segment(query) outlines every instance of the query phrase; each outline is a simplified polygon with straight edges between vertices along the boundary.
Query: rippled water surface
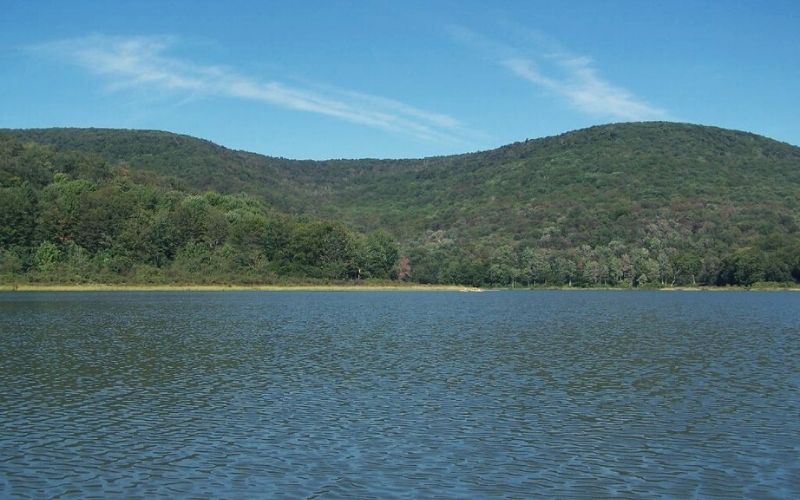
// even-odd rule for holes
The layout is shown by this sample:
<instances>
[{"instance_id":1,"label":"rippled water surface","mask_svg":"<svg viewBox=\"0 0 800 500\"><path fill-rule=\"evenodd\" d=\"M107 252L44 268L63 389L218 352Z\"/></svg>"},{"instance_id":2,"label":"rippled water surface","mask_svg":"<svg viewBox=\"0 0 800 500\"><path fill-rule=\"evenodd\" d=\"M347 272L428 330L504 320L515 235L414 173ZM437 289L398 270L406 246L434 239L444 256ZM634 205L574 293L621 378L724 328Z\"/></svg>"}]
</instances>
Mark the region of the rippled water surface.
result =
<instances>
[{"instance_id":1,"label":"rippled water surface","mask_svg":"<svg viewBox=\"0 0 800 500\"><path fill-rule=\"evenodd\" d=\"M0 497L95 496L171 496L408 497L647 496L798 497L800 493L800 293L496 292L477 294L436 292L254 293L0 293Z\"/></svg>"}]
</instances>

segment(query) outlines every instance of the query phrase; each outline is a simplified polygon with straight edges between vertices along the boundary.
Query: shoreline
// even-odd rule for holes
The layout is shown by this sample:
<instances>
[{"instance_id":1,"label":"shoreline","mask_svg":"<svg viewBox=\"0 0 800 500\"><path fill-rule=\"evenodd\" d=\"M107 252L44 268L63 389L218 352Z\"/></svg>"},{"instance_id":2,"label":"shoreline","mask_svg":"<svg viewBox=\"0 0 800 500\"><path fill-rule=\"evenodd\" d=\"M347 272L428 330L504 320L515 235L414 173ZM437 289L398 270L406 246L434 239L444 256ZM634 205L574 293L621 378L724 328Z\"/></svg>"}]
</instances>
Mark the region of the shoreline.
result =
<instances>
[{"instance_id":1,"label":"shoreline","mask_svg":"<svg viewBox=\"0 0 800 500\"><path fill-rule=\"evenodd\" d=\"M190 284L104 284L98 283L70 284L0 283L0 292L117 292L132 291L151 292L172 291L195 292L250 291L270 291L279 292L294 291L345 292L392 291L445 291L454 292L521 291L651 291L678 292L709 292L784 291L800 292L800 287L688 287L684 286L655 288L575 287L487 288L458 285L397 284L326 284L244 285L240 284L222 285Z\"/></svg>"},{"instance_id":2,"label":"shoreline","mask_svg":"<svg viewBox=\"0 0 800 500\"><path fill-rule=\"evenodd\" d=\"M333 284L329 285L309 284L287 285L243 285L239 284L223 285L183 284L99 284L95 283L81 284L20 284L0 284L0 292L105 292L137 291L148 292L171 291L211 292L232 291L477 291L482 289L454 285L390 284Z\"/></svg>"}]
</instances>

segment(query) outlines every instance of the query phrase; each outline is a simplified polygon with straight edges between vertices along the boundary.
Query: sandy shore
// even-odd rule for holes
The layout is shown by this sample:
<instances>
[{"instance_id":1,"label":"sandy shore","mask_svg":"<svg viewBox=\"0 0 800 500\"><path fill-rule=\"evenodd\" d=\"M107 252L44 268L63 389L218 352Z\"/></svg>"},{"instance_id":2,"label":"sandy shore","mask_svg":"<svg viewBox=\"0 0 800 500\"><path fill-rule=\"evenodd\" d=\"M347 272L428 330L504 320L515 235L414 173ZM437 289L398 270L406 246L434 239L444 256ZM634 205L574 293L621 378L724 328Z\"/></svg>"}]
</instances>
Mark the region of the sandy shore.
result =
<instances>
[{"instance_id":1,"label":"sandy shore","mask_svg":"<svg viewBox=\"0 0 800 500\"><path fill-rule=\"evenodd\" d=\"M456 285L387 284L340 284L322 285L318 284L278 285L215 285L169 284L17 284L0 283L0 292L18 291L23 292L61 292L132 291L205 291L213 292L226 291L423 291L447 291L476 292L498 290L514 290L519 291L530 290L589 291L671 291L692 292L705 291L715 292L724 291L800 291L799 287L772 287L756 288L734 287L687 287L683 286L658 288L626 288L604 287L589 288L569 287L514 288L486 289Z\"/></svg>"},{"instance_id":2,"label":"sandy shore","mask_svg":"<svg viewBox=\"0 0 800 500\"><path fill-rule=\"evenodd\" d=\"M318 285L207 285L173 284L166 285L152 284L11 284L0 284L0 291L17 291L21 292L32 291L63 291L67 292L86 291L225 291L474 291L478 289L454 285L435 285L401 284L394 285L372 284Z\"/></svg>"}]
</instances>

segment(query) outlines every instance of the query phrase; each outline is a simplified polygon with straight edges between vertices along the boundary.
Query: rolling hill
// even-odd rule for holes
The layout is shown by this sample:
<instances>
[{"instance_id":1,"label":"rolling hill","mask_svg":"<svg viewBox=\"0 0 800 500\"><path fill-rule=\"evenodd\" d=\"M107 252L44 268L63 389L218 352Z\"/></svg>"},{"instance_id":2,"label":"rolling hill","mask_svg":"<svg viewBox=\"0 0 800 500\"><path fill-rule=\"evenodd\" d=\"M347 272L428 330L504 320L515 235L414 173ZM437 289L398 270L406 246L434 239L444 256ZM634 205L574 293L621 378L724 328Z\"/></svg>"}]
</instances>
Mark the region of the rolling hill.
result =
<instances>
[{"instance_id":1,"label":"rolling hill","mask_svg":"<svg viewBox=\"0 0 800 500\"><path fill-rule=\"evenodd\" d=\"M279 211L338 220L360 231L384 230L399 241L403 253L410 257L414 278L422 282L623 284L638 286L654 283L750 284L760 281L796 281L800 276L800 148L749 133L689 124L653 122L604 125L551 137L514 143L494 150L459 155L407 160L354 160L298 161L230 150L207 141L165 132L94 129L42 129L2 131L20 140L40 143L59 151L79 151L98 155L110 164L169 178L188 191L246 192Z\"/></svg>"}]
</instances>

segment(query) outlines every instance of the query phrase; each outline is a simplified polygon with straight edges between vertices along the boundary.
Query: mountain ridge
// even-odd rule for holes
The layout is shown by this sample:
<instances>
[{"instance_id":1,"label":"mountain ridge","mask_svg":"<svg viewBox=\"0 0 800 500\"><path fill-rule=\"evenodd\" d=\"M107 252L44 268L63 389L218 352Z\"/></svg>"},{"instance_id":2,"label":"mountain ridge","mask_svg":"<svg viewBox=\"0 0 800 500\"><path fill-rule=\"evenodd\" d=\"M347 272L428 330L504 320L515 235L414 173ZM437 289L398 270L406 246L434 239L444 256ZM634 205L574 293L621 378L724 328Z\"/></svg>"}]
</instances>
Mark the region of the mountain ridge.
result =
<instances>
[{"instance_id":1,"label":"mountain ridge","mask_svg":"<svg viewBox=\"0 0 800 500\"><path fill-rule=\"evenodd\" d=\"M648 272L628 271L627 283L636 284L639 276L658 274L660 281L695 281L701 274L707 282L724 282L722 268L749 252L774 262L775 252L790 255L797 244L800 224L800 147L747 132L707 126L666 122L642 122L601 125L538 139L529 139L485 151L417 159L293 160L228 149L205 140L165 132L110 129L45 129L7 130L0 132L67 150L98 154L110 163L176 178L192 191L246 192L283 211L342 221L360 231L384 230L393 235L416 264L416 278L428 282L475 282L494 271L501 283L515 282L514 273L531 265L522 263L524 253L541 252L550 264L549 281L574 281L553 270L558 256L581 268L584 261L634 260L634 248L643 250L639 258ZM699 272L654 270L658 261L690 260ZM755 281L791 276L794 262L782 255L782 270L755 273Z\"/></svg>"},{"instance_id":2,"label":"mountain ridge","mask_svg":"<svg viewBox=\"0 0 800 500\"><path fill-rule=\"evenodd\" d=\"M212 189L222 192L244 191L262 197L279 208L300 212L310 209L308 205L294 198L308 196L297 192L289 183L315 184L324 191L327 183L336 184L351 177L378 171L436 169L445 164L453 167L470 169L469 164L482 163L499 164L523 159L527 155L584 145L589 140L597 142L615 140L618 131L691 131L693 135L719 135L726 138L728 143L756 141L770 149L792 152L795 158L800 157L800 148L751 133L704 126L666 122L639 122L596 126L538 139L528 139L485 151L414 159L295 160L230 149L206 140L169 132L145 130L78 128L4 130L17 137L50 145L60 150L74 149L99 154L112 163L119 162L165 175L182 178L194 190ZM277 181L285 181L278 186L284 191L284 197L269 196L259 185ZM639 149L652 148L659 138L639 140Z\"/></svg>"},{"instance_id":3,"label":"mountain ridge","mask_svg":"<svg viewBox=\"0 0 800 500\"><path fill-rule=\"evenodd\" d=\"M342 161L420 161L489 153L536 141L543 141L562 138L589 131L631 126L671 126L720 131L763 139L794 148L800 148L800 146L764 135L741 129L733 129L717 126L686 122L662 121L615 122L593 125L546 136L527 138L490 148L451 154L435 155L420 157L396 158L389 157L327 158L322 159L292 158L231 147L200 137L189 134L160 129L116 128L112 127L60 127L0 128L0 133L6 133L31 140L59 146L57 142L47 138L55 134L71 134L75 132L95 132L101 135L109 133L129 133L145 135L164 135L180 139L203 142L215 148L235 153L243 153L278 160L298 162L328 163Z\"/></svg>"}]
</instances>

